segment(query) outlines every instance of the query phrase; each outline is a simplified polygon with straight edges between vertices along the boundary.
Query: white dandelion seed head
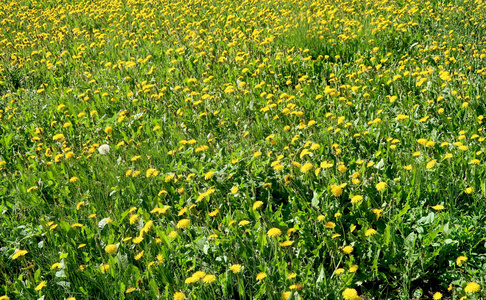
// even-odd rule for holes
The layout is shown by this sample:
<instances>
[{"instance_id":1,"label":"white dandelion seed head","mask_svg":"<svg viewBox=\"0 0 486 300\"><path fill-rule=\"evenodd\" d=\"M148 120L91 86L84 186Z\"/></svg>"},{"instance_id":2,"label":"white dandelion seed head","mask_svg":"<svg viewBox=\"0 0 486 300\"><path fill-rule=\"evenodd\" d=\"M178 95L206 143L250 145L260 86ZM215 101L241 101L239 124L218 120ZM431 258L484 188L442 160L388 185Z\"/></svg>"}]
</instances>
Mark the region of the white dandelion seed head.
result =
<instances>
[{"instance_id":1,"label":"white dandelion seed head","mask_svg":"<svg viewBox=\"0 0 486 300\"><path fill-rule=\"evenodd\" d=\"M105 155L109 153L110 151L110 146L108 144L104 144L100 146L99 146L98 150L100 154Z\"/></svg>"}]
</instances>

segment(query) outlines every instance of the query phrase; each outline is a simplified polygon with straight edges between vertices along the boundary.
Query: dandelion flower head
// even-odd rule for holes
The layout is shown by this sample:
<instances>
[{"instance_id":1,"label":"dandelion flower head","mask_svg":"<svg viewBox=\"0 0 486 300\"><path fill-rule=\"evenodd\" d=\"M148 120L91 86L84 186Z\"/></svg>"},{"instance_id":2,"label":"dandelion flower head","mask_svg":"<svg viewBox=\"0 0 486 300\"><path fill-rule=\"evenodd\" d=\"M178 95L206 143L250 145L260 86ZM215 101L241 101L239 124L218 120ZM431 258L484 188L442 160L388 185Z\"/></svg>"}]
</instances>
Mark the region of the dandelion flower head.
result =
<instances>
[{"instance_id":1,"label":"dandelion flower head","mask_svg":"<svg viewBox=\"0 0 486 300\"><path fill-rule=\"evenodd\" d=\"M107 144L103 144L99 146L98 151L101 155L105 155L109 153L110 151L110 146Z\"/></svg>"}]
</instances>

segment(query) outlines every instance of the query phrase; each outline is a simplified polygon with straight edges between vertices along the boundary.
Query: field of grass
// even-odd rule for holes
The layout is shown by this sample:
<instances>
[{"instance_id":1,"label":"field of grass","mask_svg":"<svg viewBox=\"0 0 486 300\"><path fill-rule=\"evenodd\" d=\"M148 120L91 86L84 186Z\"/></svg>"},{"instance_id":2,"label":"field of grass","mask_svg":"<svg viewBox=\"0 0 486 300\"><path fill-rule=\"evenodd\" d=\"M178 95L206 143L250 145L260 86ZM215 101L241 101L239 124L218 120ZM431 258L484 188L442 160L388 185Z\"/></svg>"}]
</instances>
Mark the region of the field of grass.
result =
<instances>
[{"instance_id":1,"label":"field of grass","mask_svg":"<svg viewBox=\"0 0 486 300\"><path fill-rule=\"evenodd\" d=\"M277 0L273 1L189 0L4 0L0 7L0 299L383 299L486 299L486 192L484 115L486 111L486 2L482 0L421 1L405 0Z\"/></svg>"}]
</instances>

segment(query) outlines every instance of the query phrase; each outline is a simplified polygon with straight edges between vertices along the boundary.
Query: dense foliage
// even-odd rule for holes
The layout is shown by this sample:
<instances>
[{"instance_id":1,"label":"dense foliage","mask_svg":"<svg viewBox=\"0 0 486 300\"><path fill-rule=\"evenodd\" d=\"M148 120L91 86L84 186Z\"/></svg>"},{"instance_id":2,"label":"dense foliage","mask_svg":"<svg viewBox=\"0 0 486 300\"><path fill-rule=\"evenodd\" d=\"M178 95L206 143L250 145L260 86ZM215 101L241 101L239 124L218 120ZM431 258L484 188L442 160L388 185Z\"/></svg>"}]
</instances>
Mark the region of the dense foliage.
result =
<instances>
[{"instance_id":1,"label":"dense foliage","mask_svg":"<svg viewBox=\"0 0 486 300\"><path fill-rule=\"evenodd\" d=\"M191 0L178 2L167 0L5 0L0 8L0 299L420 299L485 299L486 275L486 193L483 120L486 65L485 1L337 0L277 0L273 1Z\"/></svg>"}]
</instances>

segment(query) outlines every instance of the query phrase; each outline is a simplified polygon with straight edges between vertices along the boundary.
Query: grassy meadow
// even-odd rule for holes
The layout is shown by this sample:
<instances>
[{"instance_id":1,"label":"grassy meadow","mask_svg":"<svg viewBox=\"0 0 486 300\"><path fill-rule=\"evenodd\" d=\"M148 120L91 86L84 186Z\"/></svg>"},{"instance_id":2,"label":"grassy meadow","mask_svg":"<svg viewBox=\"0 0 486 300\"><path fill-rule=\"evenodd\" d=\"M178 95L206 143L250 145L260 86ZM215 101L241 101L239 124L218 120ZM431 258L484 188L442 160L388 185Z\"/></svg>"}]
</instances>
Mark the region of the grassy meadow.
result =
<instances>
[{"instance_id":1,"label":"grassy meadow","mask_svg":"<svg viewBox=\"0 0 486 300\"><path fill-rule=\"evenodd\" d=\"M484 129L486 74L486 2L482 0L419 1L407 0L217 0L4 0L0 5L0 299L310 299L486 299L486 136Z\"/></svg>"}]
</instances>

